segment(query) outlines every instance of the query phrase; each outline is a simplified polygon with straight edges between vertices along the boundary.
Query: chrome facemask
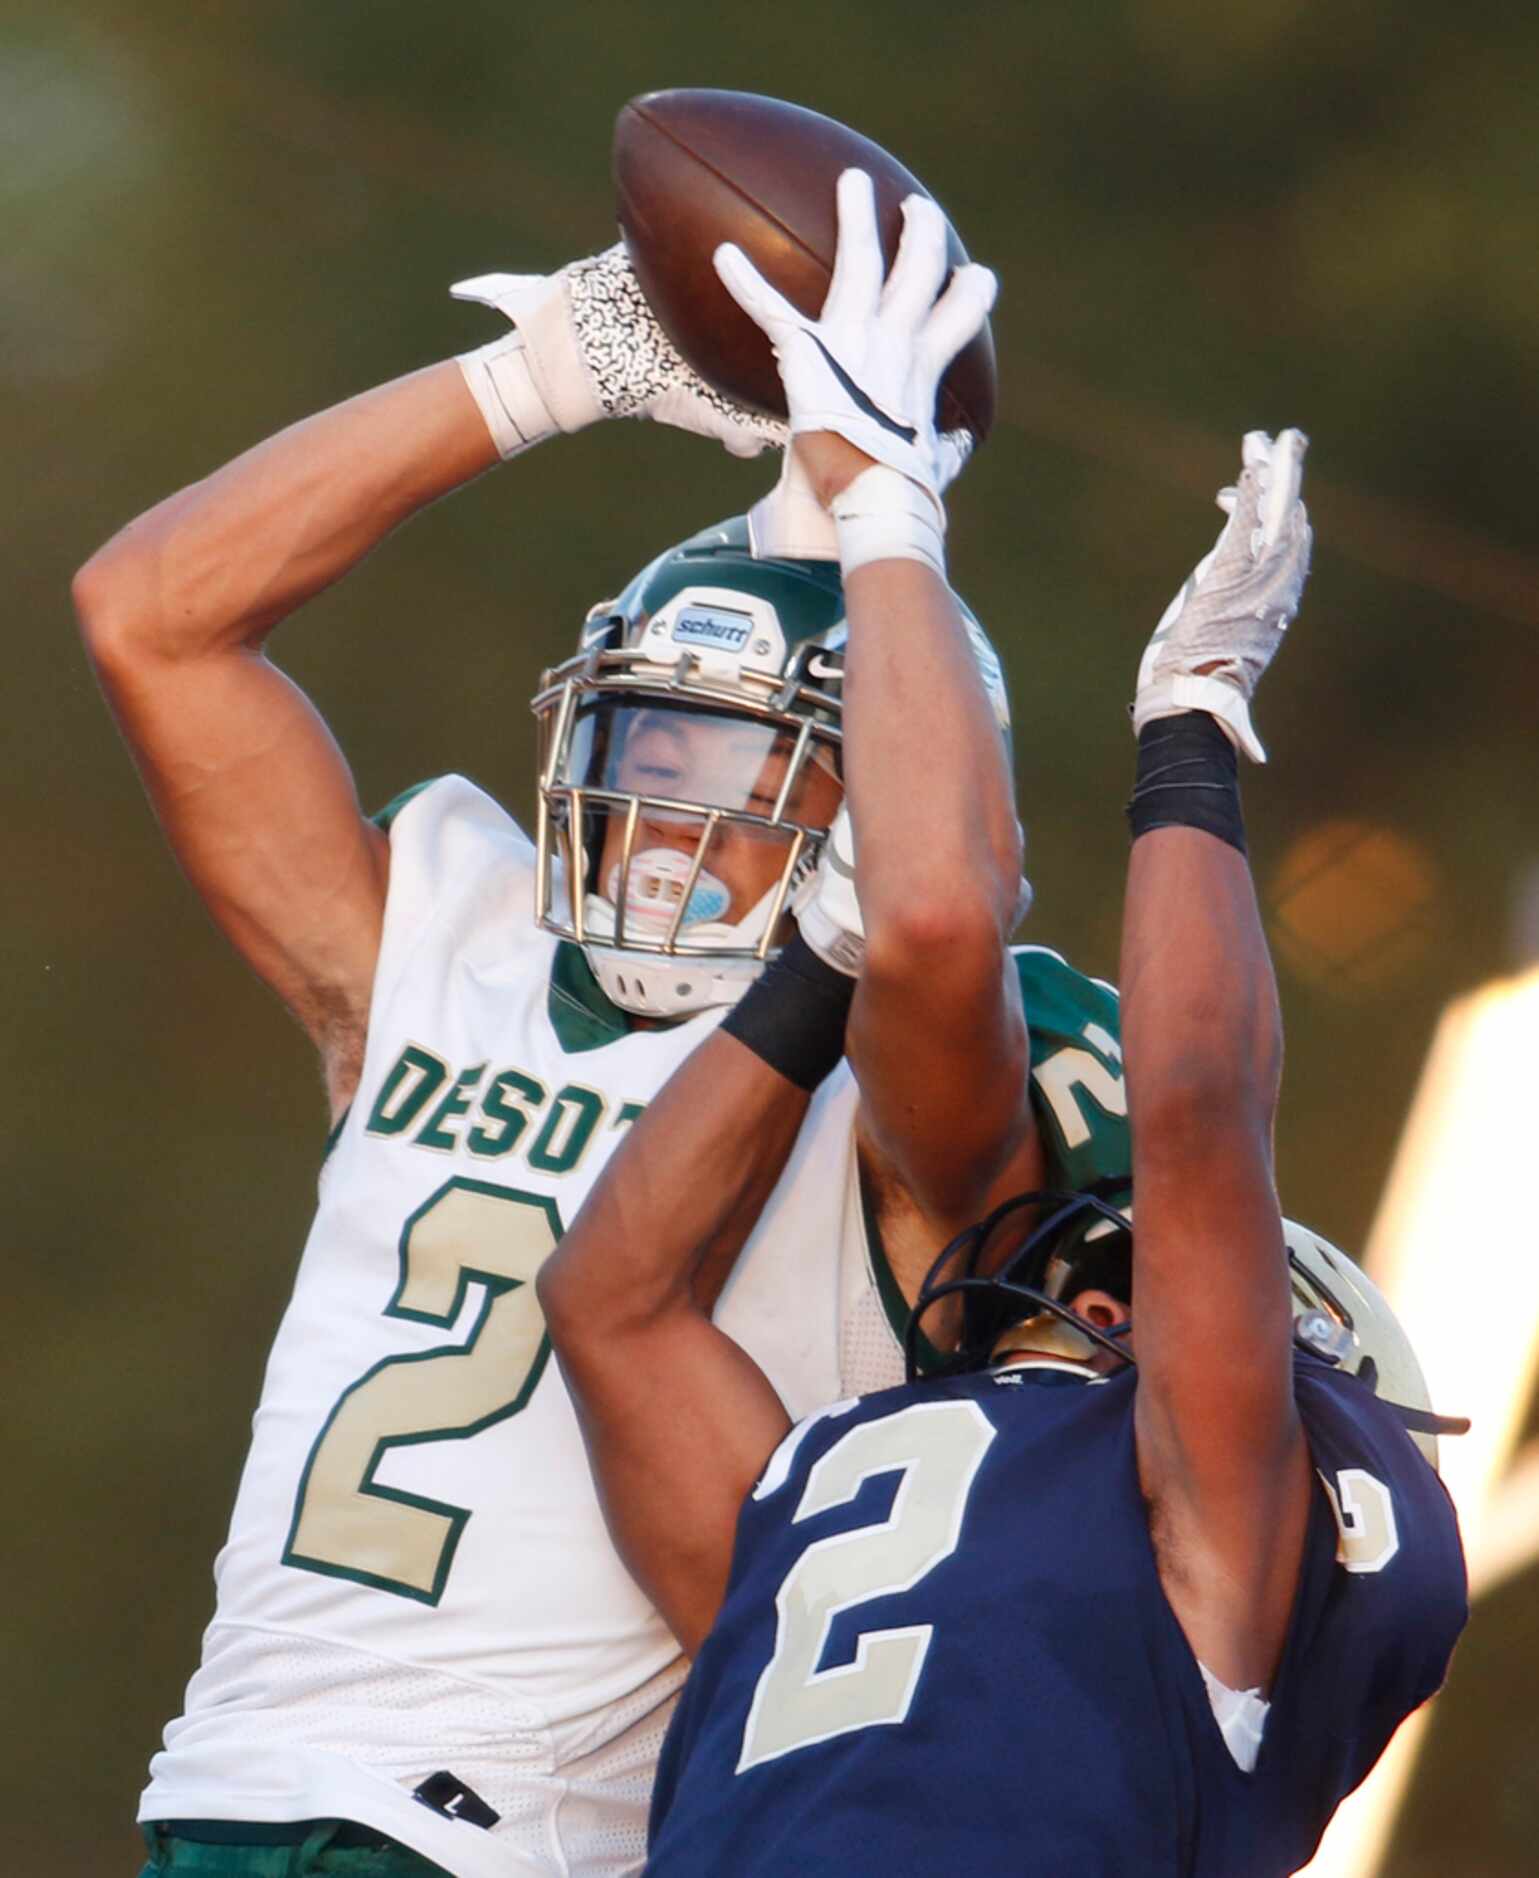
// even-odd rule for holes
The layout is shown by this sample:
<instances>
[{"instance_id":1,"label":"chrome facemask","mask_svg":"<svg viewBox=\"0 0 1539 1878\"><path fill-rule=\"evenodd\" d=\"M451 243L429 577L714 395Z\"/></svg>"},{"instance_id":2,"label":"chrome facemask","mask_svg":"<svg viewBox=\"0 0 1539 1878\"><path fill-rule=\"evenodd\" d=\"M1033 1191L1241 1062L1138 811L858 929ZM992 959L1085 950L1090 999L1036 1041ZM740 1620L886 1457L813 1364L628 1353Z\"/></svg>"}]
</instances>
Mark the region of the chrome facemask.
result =
<instances>
[{"instance_id":1,"label":"chrome facemask","mask_svg":"<svg viewBox=\"0 0 1539 1878\"><path fill-rule=\"evenodd\" d=\"M541 731L536 914L544 928L581 946L611 1001L640 1015L678 1016L736 1001L778 945L789 895L817 859L824 819L806 814L816 771L837 778L842 657L826 646L807 644L790 657L774 606L736 591L699 586L684 589L645 623L634 646L615 647L601 630L587 649L547 674L533 705ZM745 840L773 846L777 860L756 903L731 921L726 847Z\"/></svg>"}]
</instances>

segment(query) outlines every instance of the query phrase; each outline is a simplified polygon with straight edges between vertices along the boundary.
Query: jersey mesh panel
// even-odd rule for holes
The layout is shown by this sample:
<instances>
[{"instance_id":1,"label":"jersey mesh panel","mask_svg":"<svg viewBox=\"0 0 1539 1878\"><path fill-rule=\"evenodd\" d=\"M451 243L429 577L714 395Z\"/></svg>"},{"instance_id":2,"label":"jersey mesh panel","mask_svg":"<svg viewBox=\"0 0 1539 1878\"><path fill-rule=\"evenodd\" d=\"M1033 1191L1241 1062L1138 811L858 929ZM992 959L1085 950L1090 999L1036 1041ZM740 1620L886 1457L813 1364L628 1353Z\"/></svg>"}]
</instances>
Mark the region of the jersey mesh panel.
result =
<instances>
[{"instance_id":1,"label":"jersey mesh panel","mask_svg":"<svg viewBox=\"0 0 1539 1878\"><path fill-rule=\"evenodd\" d=\"M410 1789L440 1767L454 1772L502 1816L493 1833L531 1857L548 1859L557 1841L568 1870L585 1878L621 1878L638 1870L644 1858L649 1798L656 1762L685 1668L674 1664L624 1699L553 1731L531 1725L531 1714L457 1680L312 1640L283 1640L222 1626L217 1644L211 1636L208 1653L232 1679L239 1677L242 1656L260 1663L263 1679L283 1690L283 1708L250 1710L244 1718L249 1738L336 1752ZM403 1739L427 1745L406 1758L399 1749Z\"/></svg>"},{"instance_id":2,"label":"jersey mesh panel","mask_svg":"<svg viewBox=\"0 0 1539 1878\"><path fill-rule=\"evenodd\" d=\"M224 1630L207 1655L235 1687L243 1656L252 1660L254 1685L281 1692L282 1707L251 1708L242 1719L249 1739L335 1752L410 1789L440 1767L451 1770L503 1816L495 1831L534 1855L546 1851L545 1819L555 1796L552 1743L546 1730L531 1726L530 1714L464 1682L313 1640L280 1640L269 1634Z\"/></svg>"},{"instance_id":3,"label":"jersey mesh panel","mask_svg":"<svg viewBox=\"0 0 1539 1878\"><path fill-rule=\"evenodd\" d=\"M840 1368L842 1392L847 1395L863 1395L902 1384L905 1380L904 1354L893 1332L877 1289L871 1284L846 1306L841 1333Z\"/></svg>"},{"instance_id":4,"label":"jersey mesh panel","mask_svg":"<svg viewBox=\"0 0 1539 1878\"><path fill-rule=\"evenodd\" d=\"M639 1869L645 1858L647 1818L654 1771L684 1672L682 1666L670 1668L629 1699L605 1711L605 1723L619 1722L621 1728L578 1759L564 1761L562 1772L568 1783L556 1816L556 1831L572 1872L587 1878L623 1878Z\"/></svg>"}]
</instances>

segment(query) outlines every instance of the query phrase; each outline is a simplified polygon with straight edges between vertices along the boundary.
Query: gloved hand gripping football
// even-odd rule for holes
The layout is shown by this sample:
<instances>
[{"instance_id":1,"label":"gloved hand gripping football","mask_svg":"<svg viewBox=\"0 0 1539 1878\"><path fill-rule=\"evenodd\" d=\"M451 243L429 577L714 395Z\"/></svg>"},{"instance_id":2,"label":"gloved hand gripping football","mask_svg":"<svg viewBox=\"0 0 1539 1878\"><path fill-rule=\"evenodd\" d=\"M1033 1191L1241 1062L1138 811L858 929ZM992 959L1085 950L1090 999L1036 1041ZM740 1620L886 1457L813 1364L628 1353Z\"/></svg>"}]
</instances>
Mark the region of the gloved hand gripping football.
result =
<instances>
[{"instance_id":1,"label":"gloved hand gripping football","mask_svg":"<svg viewBox=\"0 0 1539 1878\"><path fill-rule=\"evenodd\" d=\"M1291 428L1273 440L1265 432L1250 432L1243 440L1243 469L1237 486L1220 492L1216 501L1229 517L1214 547L1193 572L1162 616L1141 661L1133 712L1135 734L1149 721L1197 709L1214 715L1234 743L1256 762L1267 760L1250 718L1249 702L1299 606L1309 568L1312 534L1299 492L1307 437Z\"/></svg>"},{"instance_id":2,"label":"gloved hand gripping football","mask_svg":"<svg viewBox=\"0 0 1539 1878\"><path fill-rule=\"evenodd\" d=\"M726 243L715 252L715 268L730 294L772 341L786 393L791 432L832 431L910 481L927 500L922 505L937 536L945 529L941 492L965 462L971 439L936 433L934 416L938 384L948 364L981 327L998 288L992 271L974 264L958 269L947 285L947 230L942 210L930 199L916 194L903 202L904 232L891 272L885 272L871 178L861 170L846 170L837 182L838 243L831 283L819 318L804 315L762 276L739 247Z\"/></svg>"},{"instance_id":3,"label":"gloved hand gripping football","mask_svg":"<svg viewBox=\"0 0 1539 1878\"><path fill-rule=\"evenodd\" d=\"M789 439L786 424L742 408L701 380L679 355L659 325L637 281L622 244L570 265L550 277L490 273L454 284L453 297L493 306L514 323L515 332L460 359L461 368L504 457L556 431L574 432L602 418L643 417L714 439L735 455L749 457Z\"/></svg>"}]
</instances>

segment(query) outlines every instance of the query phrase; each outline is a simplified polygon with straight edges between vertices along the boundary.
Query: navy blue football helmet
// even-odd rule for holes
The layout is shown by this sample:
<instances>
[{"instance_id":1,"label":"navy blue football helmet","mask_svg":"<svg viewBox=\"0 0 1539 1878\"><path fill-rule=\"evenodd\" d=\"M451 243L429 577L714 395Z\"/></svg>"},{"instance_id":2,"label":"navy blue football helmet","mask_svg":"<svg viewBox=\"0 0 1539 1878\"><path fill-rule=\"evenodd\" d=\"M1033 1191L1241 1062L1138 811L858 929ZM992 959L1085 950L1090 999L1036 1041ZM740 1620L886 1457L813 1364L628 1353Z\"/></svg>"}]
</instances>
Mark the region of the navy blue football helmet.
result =
<instances>
[{"instance_id":1,"label":"navy blue football helmet","mask_svg":"<svg viewBox=\"0 0 1539 1878\"><path fill-rule=\"evenodd\" d=\"M1029 1192L1008 1199L944 1248L925 1278L906 1329L907 1378L970 1372L988 1367L1005 1332L1021 1325L1023 1348L1054 1342L1040 1327L1055 1321L1068 1326L1086 1356L1092 1346L1107 1350L1124 1365L1137 1366L1124 1341L1130 1325L1103 1332L1073 1313L1068 1301L1088 1289L1100 1289L1132 1306L1134 1277L1131 1182L1105 1181L1084 1192ZM1425 1378L1408 1336L1384 1296L1351 1257L1308 1228L1285 1218L1282 1223L1293 1301L1295 1342L1318 1357L1353 1374L1392 1407L1431 1463L1437 1466L1437 1435L1467 1433L1468 1419L1434 1414ZM962 1300L962 1323L955 1350L926 1358L921 1320L939 1299L950 1296Z\"/></svg>"}]
</instances>

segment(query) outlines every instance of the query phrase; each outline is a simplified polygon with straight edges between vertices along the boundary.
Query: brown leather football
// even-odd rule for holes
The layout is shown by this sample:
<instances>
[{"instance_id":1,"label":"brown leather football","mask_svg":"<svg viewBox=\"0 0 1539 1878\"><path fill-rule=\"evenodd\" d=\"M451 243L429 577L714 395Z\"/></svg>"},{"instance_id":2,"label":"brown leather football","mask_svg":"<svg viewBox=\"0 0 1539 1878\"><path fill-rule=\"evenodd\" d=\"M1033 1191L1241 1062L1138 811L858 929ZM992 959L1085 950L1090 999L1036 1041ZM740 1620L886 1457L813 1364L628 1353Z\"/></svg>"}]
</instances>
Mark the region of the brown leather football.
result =
<instances>
[{"instance_id":1,"label":"brown leather football","mask_svg":"<svg viewBox=\"0 0 1539 1878\"><path fill-rule=\"evenodd\" d=\"M711 256L722 241L736 242L770 282L809 317L820 312L831 277L837 238L835 184L841 170L860 167L873 176L884 255L890 267L901 231L900 204L909 193L931 193L881 147L835 120L785 102L755 94L713 89L674 89L645 94L627 103L617 118L612 147L619 225L640 285L664 329L685 359L708 381L746 405L784 416L784 395L768 339L731 298L714 273ZM979 442L988 436L995 414L997 376L992 334L987 324L951 364L939 390L936 418L941 430L966 427ZM948 222L948 250L953 266L968 261L966 251Z\"/></svg>"}]
</instances>

